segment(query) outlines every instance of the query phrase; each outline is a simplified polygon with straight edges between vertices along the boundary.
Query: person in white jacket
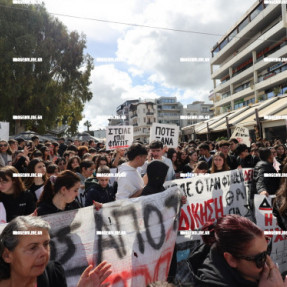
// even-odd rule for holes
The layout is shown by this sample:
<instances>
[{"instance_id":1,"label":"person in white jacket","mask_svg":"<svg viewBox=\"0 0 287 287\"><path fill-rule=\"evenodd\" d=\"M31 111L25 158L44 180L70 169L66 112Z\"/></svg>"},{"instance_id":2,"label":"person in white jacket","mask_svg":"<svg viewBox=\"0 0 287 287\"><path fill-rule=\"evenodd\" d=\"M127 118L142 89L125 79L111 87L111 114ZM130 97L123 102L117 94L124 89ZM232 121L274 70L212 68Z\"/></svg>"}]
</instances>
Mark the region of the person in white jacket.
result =
<instances>
[{"instance_id":1,"label":"person in white jacket","mask_svg":"<svg viewBox=\"0 0 287 287\"><path fill-rule=\"evenodd\" d=\"M147 157L147 151L143 144L135 143L130 146L127 152L128 162L123 164L118 167L118 172L120 175L117 180L118 182L118 187L116 195L116 200L127 198L136 197L140 196L144 185L143 179L137 170L137 168L143 165Z\"/></svg>"}]
</instances>

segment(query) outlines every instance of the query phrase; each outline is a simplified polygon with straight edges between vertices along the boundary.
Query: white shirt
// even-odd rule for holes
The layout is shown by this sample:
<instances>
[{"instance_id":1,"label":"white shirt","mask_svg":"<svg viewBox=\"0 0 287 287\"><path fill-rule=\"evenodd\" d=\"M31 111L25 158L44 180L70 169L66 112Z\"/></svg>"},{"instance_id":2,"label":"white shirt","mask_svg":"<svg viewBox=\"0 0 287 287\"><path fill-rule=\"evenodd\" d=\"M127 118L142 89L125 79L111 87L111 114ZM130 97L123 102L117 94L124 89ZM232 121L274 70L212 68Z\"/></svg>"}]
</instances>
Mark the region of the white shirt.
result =
<instances>
[{"instance_id":1,"label":"white shirt","mask_svg":"<svg viewBox=\"0 0 287 287\"><path fill-rule=\"evenodd\" d=\"M144 187L144 183L142 178L137 169L132 167L127 164L129 163L124 163L118 167L118 172L120 173L124 173L127 175L124 177L117 177L118 187L116 195L116 200L128 198L134 194L136 192Z\"/></svg>"}]
</instances>

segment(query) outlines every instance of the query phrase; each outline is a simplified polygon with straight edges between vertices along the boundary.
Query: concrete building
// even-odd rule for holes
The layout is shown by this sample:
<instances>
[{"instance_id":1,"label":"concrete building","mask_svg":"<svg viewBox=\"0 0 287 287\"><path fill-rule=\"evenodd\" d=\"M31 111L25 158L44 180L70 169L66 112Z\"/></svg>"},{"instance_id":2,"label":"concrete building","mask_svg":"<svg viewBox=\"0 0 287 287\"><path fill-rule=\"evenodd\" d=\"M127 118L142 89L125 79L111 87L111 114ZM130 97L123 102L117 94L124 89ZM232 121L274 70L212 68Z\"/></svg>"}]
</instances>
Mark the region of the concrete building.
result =
<instances>
[{"instance_id":1,"label":"concrete building","mask_svg":"<svg viewBox=\"0 0 287 287\"><path fill-rule=\"evenodd\" d=\"M192 125L210 118L213 116L213 111L209 110L214 106L211 104L207 104L203 102L205 101L196 101L191 104L187 104L187 108L183 108L181 116L181 126L184 127L188 125Z\"/></svg>"},{"instance_id":2,"label":"concrete building","mask_svg":"<svg viewBox=\"0 0 287 287\"><path fill-rule=\"evenodd\" d=\"M129 116L130 106L131 104L135 104L139 102L139 100L127 100L122 104L117 107L116 112L118 116L123 118L125 119L110 119L112 120L108 122L110 122L109 125L129 125L130 120Z\"/></svg>"},{"instance_id":3,"label":"concrete building","mask_svg":"<svg viewBox=\"0 0 287 287\"><path fill-rule=\"evenodd\" d=\"M160 97L160 98L156 100L157 108L157 119L158 123L175 124L181 127L182 125L180 118L181 113L182 115L183 108L182 104L179 102L177 102L177 98L175 97Z\"/></svg>"},{"instance_id":4,"label":"concrete building","mask_svg":"<svg viewBox=\"0 0 287 287\"><path fill-rule=\"evenodd\" d=\"M214 112L216 116L226 112L231 111L258 103L287 92L287 61L281 58L287 58L287 21L286 4L266 4L261 0L255 2L245 14L227 32L214 46L211 52L212 56L210 63L211 65L211 75L214 87L209 99L214 102Z\"/></svg>"},{"instance_id":5,"label":"concrete building","mask_svg":"<svg viewBox=\"0 0 287 287\"><path fill-rule=\"evenodd\" d=\"M149 101L144 101L136 103L130 105L129 110L129 120L130 118L129 124L134 126L134 139L140 140L141 142L145 143L149 143L150 128L152 124L152 123L157 122L157 112L156 105L154 101L148 100Z\"/></svg>"}]
</instances>

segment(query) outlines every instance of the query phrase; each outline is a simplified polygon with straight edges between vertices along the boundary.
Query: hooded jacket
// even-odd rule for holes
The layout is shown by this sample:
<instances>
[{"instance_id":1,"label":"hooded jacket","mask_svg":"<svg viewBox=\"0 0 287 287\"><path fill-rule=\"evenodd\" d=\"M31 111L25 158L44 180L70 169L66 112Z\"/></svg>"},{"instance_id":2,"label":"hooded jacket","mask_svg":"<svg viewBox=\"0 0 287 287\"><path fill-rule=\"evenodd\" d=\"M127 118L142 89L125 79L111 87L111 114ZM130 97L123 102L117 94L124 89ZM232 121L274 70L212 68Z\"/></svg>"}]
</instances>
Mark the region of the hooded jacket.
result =
<instances>
[{"instance_id":1,"label":"hooded jacket","mask_svg":"<svg viewBox=\"0 0 287 287\"><path fill-rule=\"evenodd\" d=\"M158 160L155 160L148 164L147 169L148 182L146 186L144 188L142 192L142 195L149 195L153 194L158 193L164 190L163 184L167 175L169 167L164 163L163 162Z\"/></svg>"},{"instance_id":2,"label":"hooded jacket","mask_svg":"<svg viewBox=\"0 0 287 287\"><path fill-rule=\"evenodd\" d=\"M189 263L191 266L195 284L193 285L196 287L256 287L258 283L244 279L237 270L229 266L223 256L219 253L214 245L211 247L205 244L202 244L195 250L192 256L189 260Z\"/></svg>"}]
</instances>

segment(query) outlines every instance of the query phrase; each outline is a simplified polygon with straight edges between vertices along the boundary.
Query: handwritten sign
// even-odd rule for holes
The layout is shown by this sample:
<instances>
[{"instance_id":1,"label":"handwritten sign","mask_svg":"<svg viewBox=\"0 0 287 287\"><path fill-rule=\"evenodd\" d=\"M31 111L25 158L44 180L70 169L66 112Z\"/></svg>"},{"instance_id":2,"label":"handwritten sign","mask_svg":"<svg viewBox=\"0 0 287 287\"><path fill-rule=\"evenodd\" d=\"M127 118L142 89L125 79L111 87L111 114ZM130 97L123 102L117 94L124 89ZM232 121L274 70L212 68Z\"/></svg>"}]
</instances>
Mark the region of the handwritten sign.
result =
<instances>
[{"instance_id":1,"label":"handwritten sign","mask_svg":"<svg viewBox=\"0 0 287 287\"><path fill-rule=\"evenodd\" d=\"M156 140L158 140L162 142L164 146L166 146L170 148L172 147L176 148L178 145L179 131L179 127L176 125L169 125L165 124L153 123L153 124L150 131L150 142Z\"/></svg>"},{"instance_id":2,"label":"handwritten sign","mask_svg":"<svg viewBox=\"0 0 287 287\"><path fill-rule=\"evenodd\" d=\"M108 126L106 129L106 144L107 150L111 150L119 148L127 148L132 144L133 140L133 126Z\"/></svg>"}]
</instances>

